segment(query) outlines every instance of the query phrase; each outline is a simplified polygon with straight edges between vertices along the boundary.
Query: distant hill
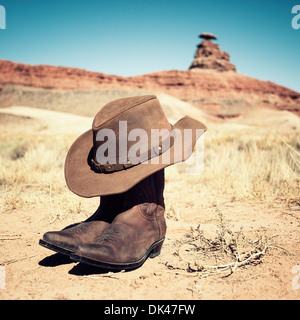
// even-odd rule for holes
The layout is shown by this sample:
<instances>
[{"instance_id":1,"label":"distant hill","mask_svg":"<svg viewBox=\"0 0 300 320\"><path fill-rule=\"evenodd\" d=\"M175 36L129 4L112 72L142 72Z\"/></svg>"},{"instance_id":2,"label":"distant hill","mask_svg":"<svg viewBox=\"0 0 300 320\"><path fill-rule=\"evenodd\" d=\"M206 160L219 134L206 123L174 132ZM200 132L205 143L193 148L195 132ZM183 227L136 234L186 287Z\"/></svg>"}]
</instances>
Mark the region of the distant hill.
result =
<instances>
[{"instance_id":1,"label":"distant hill","mask_svg":"<svg viewBox=\"0 0 300 320\"><path fill-rule=\"evenodd\" d=\"M19 85L34 88L54 89L59 90L82 89L111 89L156 91L163 92L188 102L207 112L222 118L239 116L252 105L270 109L288 110L300 116L300 93L294 91L271 82L258 80L233 71L220 72L215 70L199 69L194 69L187 71L163 71L132 77L124 77L83 70L83 69L42 65L31 65L0 60L0 104L0 108L15 104L14 99L15 94L10 96L4 86L11 85Z\"/></svg>"}]
</instances>

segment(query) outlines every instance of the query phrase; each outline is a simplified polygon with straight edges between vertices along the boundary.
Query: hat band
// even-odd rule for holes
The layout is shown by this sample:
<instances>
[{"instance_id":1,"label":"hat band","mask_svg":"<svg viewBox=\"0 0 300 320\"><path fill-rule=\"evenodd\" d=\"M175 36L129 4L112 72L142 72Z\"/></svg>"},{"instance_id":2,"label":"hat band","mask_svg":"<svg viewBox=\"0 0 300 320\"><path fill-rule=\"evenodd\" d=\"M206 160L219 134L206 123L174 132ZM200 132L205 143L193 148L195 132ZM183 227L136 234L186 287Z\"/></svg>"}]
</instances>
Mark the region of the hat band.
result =
<instances>
[{"instance_id":1,"label":"hat band","mask_svg":"<svg viewBox=\"0 0 300 320\"><path fill-rule=\"evenodd\" d=\"M160 155L165 152L172 147L176 138L176 130L172 129L168 136L158 145L152 147L150 152L150 150L149 150L138 157L143 160L136 163L132 163L129 159L127 163L121 164L120 163L112 164L106 163L108 164L101 164L97 163L94 159L91 159L90 164L91 169L95 172L98 173L111 173L128 169L135 166L146 162ZM173 138L173 140L171 140L171 135Z\"/></svg>"}]
</instances>

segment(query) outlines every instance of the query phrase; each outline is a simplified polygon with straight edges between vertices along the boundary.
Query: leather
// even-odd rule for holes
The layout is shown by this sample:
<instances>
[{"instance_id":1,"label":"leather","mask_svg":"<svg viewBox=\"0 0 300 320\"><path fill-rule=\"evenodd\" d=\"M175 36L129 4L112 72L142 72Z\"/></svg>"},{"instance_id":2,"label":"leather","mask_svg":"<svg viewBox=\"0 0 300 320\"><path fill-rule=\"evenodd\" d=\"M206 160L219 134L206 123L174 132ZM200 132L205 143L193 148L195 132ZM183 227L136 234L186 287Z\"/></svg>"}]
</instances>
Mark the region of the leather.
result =
<instances>
[{"instance_id":1,"label":"leather","mask_svg":"<svg viewBox=\"0 0 300 320\"><path fill-rule=\"evenodd\" d=\"M84 222L69 226L60 231L51 231L44 234L43 239L48 244L53 245L68 251L70 255L78 245L92 242L101 235L115 218L119 213L126 211L135 206L144 202L155 203L163 207L165 207L163 194L165 181L163 169L151 175L136 185L131 189L124 193L101 197L100 204L98 208L94 214Z\"/></svg>"},{"instance_id":2,"label":"leather","mask_svg":"<svg viewBox=\"0 0 300 320\"><path fill-rule=\"evenodd\" d=\"M93 243L79 245L75 251L76 255L100 262L118 264L130 264L140 260L151 246L158 241L164 238L166 231L166 224L164 216L164 208L161 206L154 203L143 203L145 204L140 204L118 215L107 229Z\"/></svg>"},{"instance_id":3,"label":"leather","mask_svg":"<svg viewBox=\"0 0 300 320\"><path fill-rule=\"evenodd\" d=\"M92 221L90 222L85 222L77 224L75 226L67 228L63 230L59 231L48 232L43 235L43 240L48 243L68 251L74 252L77 246L83 243L88 243L92 241L104 232L104 231L110 224L104 221Z\"/></svg>"},{"instance_id":4,"label":"leather","mask_svg":"<svg viewBox=\"0 0 300 320\"><path fill-rule=\"evenodd\" d=\"M164 196L163 196L165 181L164 169L163 169L147 177L132 188L127 191L123 193L108 196L104 196L100 198L100 205L96 211L87 221L98 220L102 220L111 223L119 213L126 211L135 206L139 204L146 203L155 203L165 208Z\"/></svg>"},{"instance_id":5,"label":"leather","mask_svg":"<svg viewBox=\"0 0 300 320\"><path fill-rule=\"evenodd\" d=\"M156 96L150 95L119 99L106 105L99 111L95 117L92 125L93 135L93 153L92 158L93 162L92 169L101 168L100 173L118 171L127 169L134 165L129 157L129 151L132 146L136 144L135 139L130 139L126 136L134 129L142 129L145 134L145 138L147 145L145 152L144 161L150 159L154 156L152 149L152 144L153 140L158 142L160 147L162 147L161 141L159 142L159 131L164 129L164 137L160 137L166 139L172 129ZM114 133L115 139L116 156L113 162L106 162L103 158L100 164L97 155L97 151L102 145L106 145L107 141L103 139L99 139L98 135L104 129L109 129ZM154 139L154 132L156 132L157 137ZM169 141L169 147L174 143ZM158 131L151 131L155 128Z\"/></svg>"},{"instance_id":6,"label":"leather","mask_svg":"<svg viewBox=\"0 0 300 320\"><path fill-rule=\"evenodd\" d=\"M175 163L184 161L190 157L197 140L206 130L206 126L202 123L187 116L183 117L172 126L169 122L156 96L147 95L145 96L128 97L113 101L102 107L95 117L91 129L82 134L74 141L67 154L65 164L65 177L68 188L77 195L84 197L106 196L125 192L148 176Z\"/></svg>"}]
</instances>

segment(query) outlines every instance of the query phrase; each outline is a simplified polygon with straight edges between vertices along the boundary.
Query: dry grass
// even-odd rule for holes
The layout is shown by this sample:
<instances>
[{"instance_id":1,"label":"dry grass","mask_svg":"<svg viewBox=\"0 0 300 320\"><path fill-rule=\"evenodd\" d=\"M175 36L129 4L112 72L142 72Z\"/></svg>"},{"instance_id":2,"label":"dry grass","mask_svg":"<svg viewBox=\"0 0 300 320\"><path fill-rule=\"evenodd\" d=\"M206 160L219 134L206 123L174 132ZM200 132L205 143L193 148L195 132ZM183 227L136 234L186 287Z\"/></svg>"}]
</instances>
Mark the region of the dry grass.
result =
<instances>
[{"instance_id":1,"label":"dry grass","mask_svg":"<svg viewBox=\"0 0 300 320\"><path fill-rule=\"evenodd\" d=\"M50 135L41 133L32 128L30 132L1 132L0 149L0 209L2 212L15 209L46 208L59 208L60 215L78 211L80 207L81 200L70 192L66 186L64 178L64 160L68 149L75 137L58 135Z\"/></svg>"},{"instance_id":2,"label":"dry grass","mask_svg":"<svg viewBox=\"0 0 300 320\"><path fill-rule=\"evenodd\" d=\"M246 201L250 199L260 201L268 201L271 205L276 199L288 205L299 206L300 168L300 142L299 137L296 133L278 134L268 129L250 130L246 128L229 130L219 125L210 127L205 136L204 170L201 175L185 175L185 165L173 166L169 168L166 173L167 186L174 183L188 184L192 191L193 197L192 201L196 203L199 190L205 190L209 193L215 195L215 200L221 194L232 201ZM30 130L13 129L13 122L11 126L3 126L0 135L0 204L2 211L17 209L48 206L59 208L61 213L76 212L86 207L82 204L84 200L72 194L66 187L63 168L67 150L77 136L49 133L49 127L44 132L39 122L34 126L30 126ZM173 197L172 189L166 187L166 192L169 199ZM171 199L173 204L176 204L176 199Z\"/></svg>"},{"instance_id":3,"label":"dry grass","mask_svg":"<svg viewBox=\"0 0 300 320\"><path fill-rule=\"evenodd\" d=\"M187 175L184 179L192 186L198 185L199 190L207 189L211 194L215 194L217 198L221 194L226 196L232 201L242 201L246 200L265 201L272 203L275 199L287 205L300 203L300 139L297 133L292 133L280 134L268 129L236 129L230 130L220 127L212 128L205 134L204 169L201 175ZM185 170L185 166L181 166L177 174L174 169L169 169L168 181L182 181Z\"/></svg>"}]
</instances>

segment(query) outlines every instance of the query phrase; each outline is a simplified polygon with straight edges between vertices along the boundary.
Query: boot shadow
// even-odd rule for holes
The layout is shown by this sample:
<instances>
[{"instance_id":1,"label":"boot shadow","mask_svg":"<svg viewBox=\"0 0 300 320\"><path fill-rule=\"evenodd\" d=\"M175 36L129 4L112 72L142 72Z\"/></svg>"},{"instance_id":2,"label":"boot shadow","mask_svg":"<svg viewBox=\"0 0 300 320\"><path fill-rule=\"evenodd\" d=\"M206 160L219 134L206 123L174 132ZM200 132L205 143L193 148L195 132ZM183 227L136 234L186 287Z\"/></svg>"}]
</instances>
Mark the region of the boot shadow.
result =
<instances>
[{"instance_id":1,"label":"boot shadow","mask_svg":"<svg viewBox=\"0 0 300 320\"><path fill-rule=\"evenodd\" d=\"M75 262L71 260L69 256L64 255L60 253L56 253L42 259L38 264L41 266L46 267L55 267L61 265L73 263Z\"/></svg>"},{"instance_id":2,"label":"boot shadow","mask_svg":"<svg viewBox=\"0 0 300 320\"><path fill-rule=\"evenodd\" d=\"M69 272L69 274L80 276L85 276L97 274L101 275L102 274L106 274L110 273L117 274L121 272L131 272L141 267L137 267L133 269L128 270L124 270L116 271L115 269L103 268L90 265L82 263L79 263L73 267Z\"/></svg>"},{"instance_id":3,"label":"boot shadow","mask_svg":"<svg viewBox=\"0 0 300 320\"><path fill-rule=\"evenodd\" d=\"M80 276L85 276L95 274L107 274L107 273L112 271L112 270L101 268L85 264L81 263L79 263L73 267L69 272L69 274ZM74 260L73 262L75 262Z\"/></svg>"}]
</instances>

